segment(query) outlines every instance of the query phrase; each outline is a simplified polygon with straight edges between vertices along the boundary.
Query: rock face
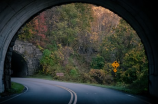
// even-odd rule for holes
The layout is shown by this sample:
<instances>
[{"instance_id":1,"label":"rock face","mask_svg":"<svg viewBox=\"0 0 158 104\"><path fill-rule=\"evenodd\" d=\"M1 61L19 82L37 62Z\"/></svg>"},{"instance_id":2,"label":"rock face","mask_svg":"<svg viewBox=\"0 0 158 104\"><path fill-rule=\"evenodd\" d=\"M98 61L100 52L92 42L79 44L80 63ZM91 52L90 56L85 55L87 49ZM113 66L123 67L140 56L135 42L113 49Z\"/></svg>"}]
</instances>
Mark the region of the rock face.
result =
<instances>
[{"instance_id":1,"label":"rock face","mask_svg":"<svg viewBox=\"0 0 158 104\"><path fill-rule=\"evenodd\" d=\"M17 41L16 39L15 44L13 47L13 51L15 51L23 56L25 60L27 63L28 70L27 73L28 71L27 75L33 75L40 67L39 59L41 58L42 54L42 52L35 46L31 43L18 40Z\"/></svg>"}]
</instances>

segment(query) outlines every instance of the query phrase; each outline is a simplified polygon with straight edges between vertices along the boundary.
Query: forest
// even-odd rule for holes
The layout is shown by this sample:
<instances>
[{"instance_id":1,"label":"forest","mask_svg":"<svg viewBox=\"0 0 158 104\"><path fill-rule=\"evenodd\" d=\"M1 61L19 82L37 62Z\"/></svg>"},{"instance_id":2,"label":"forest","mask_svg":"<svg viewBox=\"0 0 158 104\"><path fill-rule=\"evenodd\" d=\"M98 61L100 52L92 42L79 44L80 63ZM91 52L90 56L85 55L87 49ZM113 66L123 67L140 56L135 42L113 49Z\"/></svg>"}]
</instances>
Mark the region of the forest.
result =
<instances>
[{"instance_id":1,"label":"forest","mask_svg":"<svg viewBox=\"0 0 158 104\"><path fill-rule=\"evenodd\" d=\"M140 39L137 34L129 24L124 20L116 14L107 9L102 7L89 4L77 3L68 4L54 7L46 10L40 13L30 21L25 24L18 32L18 39L23 41L27 41L37 46L43 53L40 63L42 67L36 74L49 75L55 80L58 80L75 82L86 83L95 83L105 85L111 85L124 86L133 89L138 89L141 91L148 91L148 61L145 52L144 47ZM116 61L119 63L119 67L117 68L117 72L113 72L112 62ZM57 76L56 73L64 73L64 76Z\"/></svg>"}]
</instances>

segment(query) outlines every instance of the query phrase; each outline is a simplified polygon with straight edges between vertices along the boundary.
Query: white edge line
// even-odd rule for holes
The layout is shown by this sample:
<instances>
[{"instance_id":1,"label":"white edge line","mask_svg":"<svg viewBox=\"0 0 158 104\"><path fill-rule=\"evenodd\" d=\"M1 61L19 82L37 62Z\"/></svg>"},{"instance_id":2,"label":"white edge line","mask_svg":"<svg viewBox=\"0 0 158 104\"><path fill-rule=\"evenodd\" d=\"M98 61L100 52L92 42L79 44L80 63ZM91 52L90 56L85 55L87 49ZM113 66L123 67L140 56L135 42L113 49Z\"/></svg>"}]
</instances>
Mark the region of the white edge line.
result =
<instances>
[{"instance_id":1,"label":"white edge line","mask_svg":"<svg viewBox=\"0 0 158 104\"><path fill-rule=\"evenodd\" d=\"M3 103L15 98L27 92L28 91L28 87L24 85L23 85L26 89L26 91L15 96L9 99L5 100L1 102L0 103Z\"/></svg>"},{"instance_id":2,"label":"white edge line","mask_svg":"<svg viewBox=\"0 0 158 104\"><path fill-rule=\"evenodd\" d=\"M131 97L136 98L146 103L151 104L153 103L151 103L141 99L128 94L127 95Z\"/></svg>"}]
</instances>

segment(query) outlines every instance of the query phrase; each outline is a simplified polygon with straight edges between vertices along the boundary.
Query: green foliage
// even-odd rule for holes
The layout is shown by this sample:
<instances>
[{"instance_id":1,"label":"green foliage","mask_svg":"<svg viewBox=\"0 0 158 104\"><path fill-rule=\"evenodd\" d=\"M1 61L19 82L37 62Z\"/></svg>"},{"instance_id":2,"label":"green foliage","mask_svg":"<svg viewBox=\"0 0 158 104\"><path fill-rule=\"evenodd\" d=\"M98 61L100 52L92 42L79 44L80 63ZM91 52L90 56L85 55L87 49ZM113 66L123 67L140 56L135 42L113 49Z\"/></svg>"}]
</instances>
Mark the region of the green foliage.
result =
<instances>
[{"instance_id":1,"label":"green foliage","mask_svg":"<svg viewBox=\"0 0 158 104\"><path fill-rule=\"evenodd\" d=\"M136 48L132 50L128 53L126 55L124 58L124 62L125 60L126 62L125 61L123 65L126 69L127 67L126 72L125 70L123 74L122 72L122 80L127 83L129 84L131 83L130 87L131 86L135 87L133 86L138 85L136 86L145 90L149 87L147 87L148 83L148 63L145 53L142 48L142 43L138 48L138 49Z\"/></svg>"},{"instance_id":2,"label":"green foliage","mask_svg":"<svg viewBox=\"0 0 158 104\"><path fill-rule=\"evenodd\" d=\"M52 73L52 71L54 68L53 67L57 65L61 66L60 65L60 63L63 59L63 57L61 56L63 56L61 52L56 52L58 51L52 52L54 51L51 52L50 50L46 49L43 51L43 55L41 59L40 58L40 63L43 67L43 72L47 74L50 73ZM57 68L56 69L57 71Z\"/></svg>"},{"instance_id":3,"label":"green foliage","mask_svg":"<svg viewBox=\"0 0 158 104\"><path fill-rule=\"evenodd\" d=\"M71 69L70 71L70 75L73 76L77 76L77 74L78 74L76 69Z\"/></svg>"},{"instance_id":4,"label":"green foliage","mask_svg":"<svg viewBox=\"0 0 158 104\"><path fill-rule=\"evenodd\" d=\"M113 64L105 61L103 69L107 74L110 74L113 68L112 65Z\"/></svg>"},{"instance_id":5,"label":"green foliage","mask_svg":"<svg viewBox=\"0 0 158 104\"><path fill-rule=\"evenodd\" d=\"M53 61L50 57L51 53L52 52L47 49L46 48L43 52L43 55L40 61L41 64L45 66L49 65L53 65Z\"/></svg>"},{"instance_id":6,"label":"green foliage","mask_svg":"<svg viewBox=\"0 0 158 104\"><path fill-rule=\"evenodd\" d=\"M59 13L58 18L59 16L58 20L55 20L59 22L55 22L54 25L58 26L57 27L53 29L52 33L53 37L57 37L55 39L59 41L64 45L68 45L72 44L75 40L74 39L79 30L77 25L79 22L78 16L78 12L77 9L76 9L74 4L70 4L68 5L64 5L57 9Z\"/></svg>"},{"instance_id":7,"label":"green foliage","mask_svg":"<svg viewBox=\"0 0 158 104\"><path fill-rule=\"evenodd\" d=\"M110 73L110 71L114 78L116 83L121 83L121 85L125 84L128 85L129 88L138 89L144 89L140 91L144 91L147 90L148 77L147 72L148 74L148 63L144 49L144 48L139 38L136 33L125 21L121 19L119 25L115 28L114 29L114 34L111 35L111 34L104 38L102 45L100 48L101 56L103 56L105 59L105 65L103 69L107 72L105 73ZM114 61L118 61L120 65L117 69L117 71L114 75L112 66L111 65ZM137 88L134 87L138 86L137 87ZM144 77L144 81L143 79Z\"/></svg>"},{"instance_id":8,"label":"green foliage","mask_svg":"<svg viewBox=\"0 0 158 104\"><path fill-rule=\"evenodd\" d=\"M140 93L149 91L148 90L148 70L145 70L141 72L139 76L138 74L138 79L134 81L133 82L133 83L128 86L128 87L132 89L140 91L138 92ZM139 88L139 89L138 90L138 88Z\"/></svg>"},{"instance_id":9,"label":"green foliage","mask_svg":"<svg viewBox=\"0 0 158 104\"><path fill-rule=\"evenodd\" d=\"M32 24L31 26L31 22L29 23L27 23L22 29L19 33L18 36L19 39L24 41L32 39L34 34L34 29Z\"/></svg>"},{"instance_id":10,"label":"green foliage","mask_svg":"<svg viewBox=\"0 0 158 104\"><path fill-rule=\"evenodd\" d=\"M111 34L106 37L105 38L101 47L100 46L101 55L105 57L106 60L112 62L116 60L121 63L122 63L123 59L123 58L127 52L128 52L133 48L135 48L140 41L139 37L138 36L134 30L122 19L121 18L119 25L115 28L114 29L114 34Z\"/></svg>"},{"instance_id":11,"label":"green foliage","mask_svg":"<svg viewBox=\"0 0 158 104\"><path fill-rule=\"evenodd\" d=\"M97 57L92 58L91 67L91 68L96 69L102 69L104 67L105 61L103 57L99 55L95 56Z\"/></svg>"}]
</instances>

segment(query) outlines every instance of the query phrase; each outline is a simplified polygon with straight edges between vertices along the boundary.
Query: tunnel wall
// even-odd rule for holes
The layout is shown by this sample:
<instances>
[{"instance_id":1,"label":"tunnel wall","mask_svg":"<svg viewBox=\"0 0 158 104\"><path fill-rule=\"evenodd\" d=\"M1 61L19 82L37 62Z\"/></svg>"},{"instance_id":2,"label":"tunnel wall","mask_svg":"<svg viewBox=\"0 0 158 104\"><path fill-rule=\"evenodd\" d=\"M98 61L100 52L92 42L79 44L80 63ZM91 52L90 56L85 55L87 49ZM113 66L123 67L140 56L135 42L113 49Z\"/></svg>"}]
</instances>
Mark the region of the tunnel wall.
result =
<instances>
[{"instance_id":1,"label":"tunnel wall","mask_svg":"<svg viewBox=\"0 0 158 104\"><path fill-rule=\"evenodd\" d=\"M122 17L136 30L144 45L149 62L149 90L150 94L158 97L158 63L157 65L158 59L158 48L157 50L158 44L157 38L158 36L157 17L155 14L158 9L157 4L154 0L24 0L1 0L0 3L0 92L4 91L3 83L2 78L3 78L4 62L8 48L13 37L20 27L29 19L35 14L51 6L72 2L85 2L103 6L104 7L109 9L118 14Z\"/></svg>"}]
</instances>

